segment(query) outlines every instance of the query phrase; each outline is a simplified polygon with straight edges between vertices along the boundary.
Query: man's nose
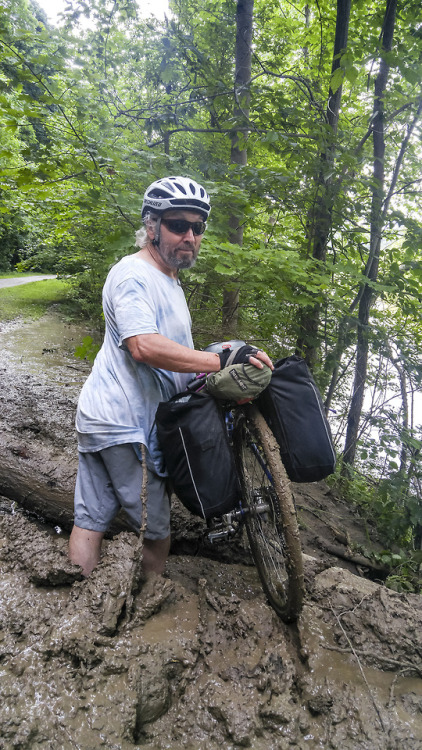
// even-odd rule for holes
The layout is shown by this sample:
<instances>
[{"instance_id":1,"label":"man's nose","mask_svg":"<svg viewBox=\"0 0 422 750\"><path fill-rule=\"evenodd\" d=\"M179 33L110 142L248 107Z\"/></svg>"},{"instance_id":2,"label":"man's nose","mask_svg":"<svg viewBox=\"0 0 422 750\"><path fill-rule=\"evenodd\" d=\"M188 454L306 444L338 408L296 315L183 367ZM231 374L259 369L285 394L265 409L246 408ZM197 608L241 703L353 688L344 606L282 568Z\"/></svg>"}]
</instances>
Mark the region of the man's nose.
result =
<instances>
[{"instance_id":1,"label":"man's nose","mask_svg":"<svg viewBox=\"0 0 422 750\"><path fill-rule=\"evenodd\" d=\"M183 236L184 239L190 241L190 242L194 242L195 240L195 235L194 235L192 227L189 227L188 229Z\"/></svg>"}]
</instances>

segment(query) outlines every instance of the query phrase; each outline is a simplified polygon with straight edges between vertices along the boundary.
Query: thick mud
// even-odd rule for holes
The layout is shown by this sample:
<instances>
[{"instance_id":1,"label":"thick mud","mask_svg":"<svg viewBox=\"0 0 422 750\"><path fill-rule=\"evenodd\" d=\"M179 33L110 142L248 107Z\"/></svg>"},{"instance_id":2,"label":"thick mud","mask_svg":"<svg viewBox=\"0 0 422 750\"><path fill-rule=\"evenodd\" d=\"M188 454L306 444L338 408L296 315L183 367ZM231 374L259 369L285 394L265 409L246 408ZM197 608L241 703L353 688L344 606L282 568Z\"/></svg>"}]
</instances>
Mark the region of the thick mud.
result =
<instances>
[{"instance_id":1,"label":"thick mud","mask_svg":"<svg viewBox=\"0 0 422 750\"><path fill-rule=\"evenodd\" d=\"M211 748L251 747L260 750L294 748L413 749L422 748L422 612L418 595L399 595L338 567L318 571L322 565L306 557L308 598L297 626L284 626L265 602L253 567L182 556L171 556L165 577L141 581L137 575L139 551L136 535L123 532L107 542L103 560L90 579L79 580L79 570L68 563L65 554L66 539L43 532L19 513L2 516L0 527L1 613L0 748L99 748Z\"/></svg>"},{"instance_id":2,"label":"thick mud","mask_svg":"<svg viewBox=\"0 0 422 750\"><path fill-rule=\"evenodd\" d=\"M304 608L297 625L284 626L266 602L244 541L214 547L202 541L202 524L173 502L173 551L164 577L141 578L139 564L143 549L135 535L123 530L106 541L102 561L89 579L81 579L79 568L67 560L66 524L55 516L56 507L49 496L44 505L50 524L26 513L12 496L0 498L0 749L108 749L231 750L241 747L263 750L330 748L337 750L422 750L422 612L420 596L394 593L365 575L381 580L383 574L368 567L365 548L376 545L356 515L323 484L294 488L304 548L307 594ZM17 347L10 343L1 365L2 400L0 454L12 471L24 464L37 479L41 506L32 494L38 517L49 478L70 489L74 478L75 452L72 424L77 392L88 368L70 358L50 371L31 371L27 358L20 362ZM21 456L8 450L20 446ZM31 508L30 493L23 504Z\"/></svg>"}]
</instances>

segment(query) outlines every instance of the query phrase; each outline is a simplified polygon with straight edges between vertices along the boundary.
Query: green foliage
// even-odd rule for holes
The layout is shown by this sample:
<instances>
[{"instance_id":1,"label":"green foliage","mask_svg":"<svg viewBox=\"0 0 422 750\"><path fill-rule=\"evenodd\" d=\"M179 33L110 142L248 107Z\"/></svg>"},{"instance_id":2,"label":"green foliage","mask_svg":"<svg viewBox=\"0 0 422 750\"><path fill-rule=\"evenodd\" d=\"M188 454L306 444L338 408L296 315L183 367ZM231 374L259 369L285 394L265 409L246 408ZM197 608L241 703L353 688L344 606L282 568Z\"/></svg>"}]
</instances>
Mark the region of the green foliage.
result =
<instances>
[{"instance_id":1,"label":"green foliage","mask_svg":"<svg viewBox=\"0 0 422 750\"><path fill-rule=\"evenodd\" d=\"M347 477L341 476L341 466L337 465L336 475L329 481L335 484L343 497L359 509L360 513L366 521L370 525L376 530L384 544L390 548L397 546L405 549L407 554L413 550L414 531L422 521L422 505L417 502L417 497L409 491L409 484L404 477L390 477L380 482L376 482L358 471L350 469Z\"/></svg>"},{"instance_id":2,"label":"green foliage","mask_svg":"<svg viewBox=\"0 0 422 750\"><path fill-rule=\"evenodd\" d=\"M100 347L100 345L94 342L93 338L91 336L87 336L83 338L82 344L76 347L74 354L77 358L81 359L85 359L92 363L95 359Z\"/></svg>"},{"instance_id":3,"label":"green foliage","mask_svg":"<svg viewBox=\"0 0 422 750\"><path fill-rule=\"evenodd\" d=\"M68 282L69 288L69 292L68 296L72 303L80 312L81 316L89 320L96 321L98 326L102 321L102 314L101 301L102 289L105 278L105 269L103 265L102 267L90 267L83 271L70 277Z\"/></svg>"},{"instance_id":4,"label":"green foliage","mask_svg":"<svg viewBox=\"0 0 422 750\"><path fill-rule=\"evenodd\" d=\"M402 593L413 593L420 594L422 590L422 578L421 573L422 567L422 550L411 552L401 549L397 552L392 552L388 550L383 551L374 555L375 561L380 563L391 570L385 581L387 587L395 591Z\"/></svg>"}]
</instances>

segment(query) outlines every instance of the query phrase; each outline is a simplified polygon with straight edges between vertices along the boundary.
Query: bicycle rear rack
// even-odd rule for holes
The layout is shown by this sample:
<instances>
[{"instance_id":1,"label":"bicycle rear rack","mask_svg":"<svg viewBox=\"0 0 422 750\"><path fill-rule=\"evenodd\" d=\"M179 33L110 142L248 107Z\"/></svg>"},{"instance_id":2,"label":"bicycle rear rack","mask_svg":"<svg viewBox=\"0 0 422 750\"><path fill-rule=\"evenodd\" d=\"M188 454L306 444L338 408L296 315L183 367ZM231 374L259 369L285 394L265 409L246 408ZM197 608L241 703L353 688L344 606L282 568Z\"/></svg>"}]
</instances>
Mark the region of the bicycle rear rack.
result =
<instances>
[{"instance_id":1,"label":"bicycle rear rack","mask_svg":"<svg viewBox=\"0 0 422 750\"><path fill-rule=\"evenodd\" d=\"M209 541L213 543L233 537L238 534L245 517L249 513L256 515L262 515L270 511L270 505L263 503L250 509L246 508L241 508L210 520L206 535Z\"/></svg>"},{"instance_id":2,"label":"bicycle rear rack","mask_svg":"<svg viewBox=\"0 0 422 750\"><path fill-rule=\"evenodd\" d=\"M238 509L210 520L207 533L207 537L210 542L213 543L236 536L241 526L245 512L243 508Z\"/></svg>"}]
</instances>

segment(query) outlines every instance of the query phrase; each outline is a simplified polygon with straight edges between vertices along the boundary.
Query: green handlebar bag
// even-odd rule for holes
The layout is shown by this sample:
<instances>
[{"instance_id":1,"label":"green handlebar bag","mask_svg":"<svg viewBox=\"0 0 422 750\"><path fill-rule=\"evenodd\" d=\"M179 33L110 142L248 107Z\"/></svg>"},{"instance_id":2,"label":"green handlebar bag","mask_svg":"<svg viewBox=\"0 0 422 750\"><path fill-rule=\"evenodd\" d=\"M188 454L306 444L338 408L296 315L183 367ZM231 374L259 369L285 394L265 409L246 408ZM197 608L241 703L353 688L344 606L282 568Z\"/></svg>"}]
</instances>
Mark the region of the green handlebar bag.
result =
<instances>
[{"instance_id":1,"label":"green handlebar bag","mask_svg":"<svg viewBox=\"0 0 422 750\"><path fill-rule=\"evenodd\" d=\"M272 371L268 366L264 364L262 369L256 367L248 363L229 365L218 372L210 374L207 378L206 383L206 388L209 394L218 400L239 402L255 399L270 383Z\"/></svg>"}]
</instances>

